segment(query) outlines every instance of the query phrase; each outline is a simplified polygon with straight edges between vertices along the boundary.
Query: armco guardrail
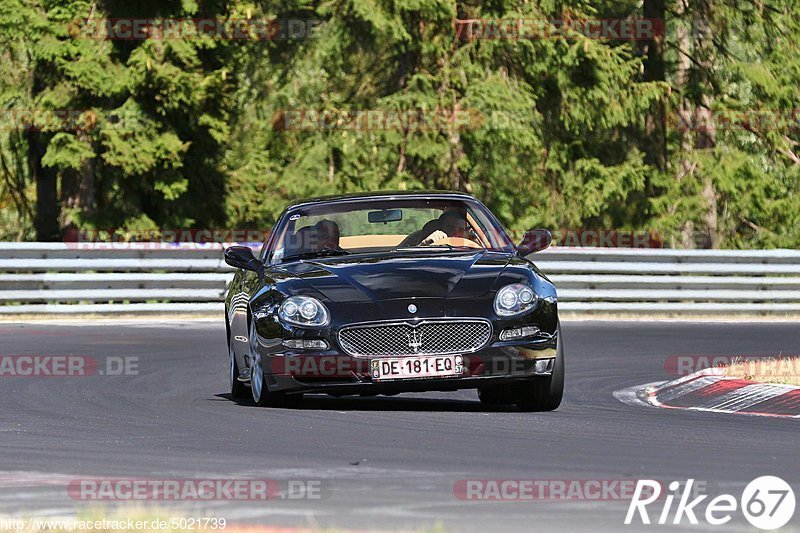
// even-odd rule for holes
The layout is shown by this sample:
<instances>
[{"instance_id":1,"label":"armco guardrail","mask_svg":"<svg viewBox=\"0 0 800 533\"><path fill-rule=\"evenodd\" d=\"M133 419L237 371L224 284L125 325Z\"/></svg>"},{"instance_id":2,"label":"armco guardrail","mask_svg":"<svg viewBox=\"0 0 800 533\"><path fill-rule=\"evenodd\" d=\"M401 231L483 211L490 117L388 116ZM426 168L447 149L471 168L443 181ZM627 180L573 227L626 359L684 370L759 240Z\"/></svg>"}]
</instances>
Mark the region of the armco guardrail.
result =
<instances>
[{"instance_id":1,"label":"armco guardrail","mask_svg":"<svg viewBox=\"0 0 800 533\"><path fill-rule=\"evenodd\" d=\"M800 314L800 250L749 250L745 251L717 250L622 249L602 248L553 248L532 257L537 265L558 286L559 306L562 310L588 312L731 314L740 313L763 314Z\"/></svg>"},{"instance_id":2,"label":"armco guardrail","mask_svg":"<svg viewBox=\"0 0 800 533\"><path fill-rule=\"evenodd\" d=\"M532 257L542 271L557 284L560 310L568 311L614 313L709 313L800 314L800 250L737 251L585 248L553 248ZM222 244L180 245L158 244L0 243L0 314L77 313L222 313L224 294L233 272L222 260Z\"/></svg>"},{"instance_id":3,"label":"armco guardrail","mask_svg":"<svg viewBox=\"0 0 800 533\"><path fill-rule=\"evenodd\" d=\"M100 313L115 314L222 313L225 290L233 271L222 260L222 245L213 243L205 245L192 244L178 245L155 243L0 243L0 314L69 314Z\"/></svg>"}]
</instances>

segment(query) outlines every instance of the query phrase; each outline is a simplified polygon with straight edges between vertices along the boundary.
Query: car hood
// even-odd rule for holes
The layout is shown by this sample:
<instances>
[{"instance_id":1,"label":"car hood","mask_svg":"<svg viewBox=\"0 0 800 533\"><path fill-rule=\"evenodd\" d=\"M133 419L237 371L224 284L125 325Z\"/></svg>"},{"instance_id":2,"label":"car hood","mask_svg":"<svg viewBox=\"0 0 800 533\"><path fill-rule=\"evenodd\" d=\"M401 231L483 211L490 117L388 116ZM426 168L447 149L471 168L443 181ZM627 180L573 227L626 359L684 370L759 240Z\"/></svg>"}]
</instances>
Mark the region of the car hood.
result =
<instances>
[{"instance_id":1,"label":"car hood","mask_svg":"<svg viewBox=\"0 0 800 533\"><path fill-rule=\"evenodd\" d=\"M433 255L429 252L384 254L379 256L371 255L343 256L290 263L281 267L293 280L294 289L300 289L296 282L302 279L302 285L313 288L329 300L342 302L377 301L410 298L473 298L482 296L491 290L497 280L514 256L510 253L481 251L451 252Z\"/></svg>"}]
</instances>

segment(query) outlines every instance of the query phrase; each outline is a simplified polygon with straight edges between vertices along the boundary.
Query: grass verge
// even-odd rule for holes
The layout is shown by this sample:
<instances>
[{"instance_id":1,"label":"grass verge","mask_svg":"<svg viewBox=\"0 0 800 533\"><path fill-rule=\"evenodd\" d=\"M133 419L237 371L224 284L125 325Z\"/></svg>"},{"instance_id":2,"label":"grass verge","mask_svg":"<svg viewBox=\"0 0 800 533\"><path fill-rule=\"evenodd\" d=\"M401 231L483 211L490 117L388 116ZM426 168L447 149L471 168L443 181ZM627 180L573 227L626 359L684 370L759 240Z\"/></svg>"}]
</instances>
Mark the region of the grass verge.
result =
<instances>
[{"instance_id":1,"label":"grass verge","mask_svg":"<svg viewBox=\"0 0 800 533\"><path fill-rule=\"evenodd\" d=\"M796 386L800 386L800 357L777 357L765 359L742 359L733 361L726 369L726 376L755 382L777 384L784 384Z\"/></svg>"}]
</instances>

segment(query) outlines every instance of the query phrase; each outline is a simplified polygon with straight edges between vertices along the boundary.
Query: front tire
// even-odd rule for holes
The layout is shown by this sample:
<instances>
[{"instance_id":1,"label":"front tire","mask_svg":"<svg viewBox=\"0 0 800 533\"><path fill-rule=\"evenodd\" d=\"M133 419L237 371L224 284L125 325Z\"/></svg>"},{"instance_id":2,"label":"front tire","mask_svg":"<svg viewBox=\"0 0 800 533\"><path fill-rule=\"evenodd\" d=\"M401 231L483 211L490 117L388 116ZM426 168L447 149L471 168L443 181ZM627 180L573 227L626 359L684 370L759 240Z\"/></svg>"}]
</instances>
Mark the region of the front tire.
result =
<instances>
[{"instance_id":1,"label":"front tire","mask_svg":"<svg viewBox=\"0 0 800 533\"><path fill-rule=\"evenodd\" d=\"M506 384L501 385L496 385L478 388L478 393L479 399L482 405L491 407L512 404L516 402L512 394L510 385Z\"/></svg>"},{"instance_id":2,"label":"front tire","mask_svg":"<svg viewBox=\"0 0 800 533\"><path fill-rule=\"evenodd\" d=\"M522 411L530 412L551 411L559 408L563 395L565 369L563 343L559 321L557 328L557 343L556 358L551 376L538 376L526 382L515 384L516 405Z\"/></svg>"},{"instance_id":3,"label":"front tire","mask_svg":"<svg viewBox=\"0 0 800 533\"><path fill-rule=\"evenodd\" d=\"M260 407L286 407L296 405L302 398L302 394L291 395L281 392L274 392L270 391L266 382L262 357L255 344L256 334L255 328L251 323L250 330L250 371L251 377L250 382L250 386L252 398L255 404Z\"/></svg>"},{"instance_id":4,"label":"front tire","mask_svg":"<svg viewBox=\"0 0 800 533\"><path fill-rule=\"evenodd\" d=\"M229 365L230 393L232 398L237 399L242 399L247 397L247 386L238 379L239 375L238 363L237 362L233 347L229 341Z\"/></svg>"}]
</instances>

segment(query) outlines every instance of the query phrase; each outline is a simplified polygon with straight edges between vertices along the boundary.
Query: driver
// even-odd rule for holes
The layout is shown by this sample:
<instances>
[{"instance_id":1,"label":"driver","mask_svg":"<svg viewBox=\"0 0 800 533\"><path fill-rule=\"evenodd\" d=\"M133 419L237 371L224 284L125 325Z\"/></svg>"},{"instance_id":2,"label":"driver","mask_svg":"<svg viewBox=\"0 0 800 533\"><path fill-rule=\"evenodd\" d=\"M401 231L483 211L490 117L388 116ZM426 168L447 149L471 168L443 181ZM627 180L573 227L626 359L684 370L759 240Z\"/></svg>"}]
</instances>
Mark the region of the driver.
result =
<instances>
[{"instance_id":1,"label":"driver","mask_svg":"<svg viewBox=\"0 0 800 533\"><path fill-rule=\"evenodd\" d=\"M437 220L437 224L440 229L435 230L419 243L423 246L432 244L437 241L451 237L466 238L467 229L467 225L465 213L460 210L456 209L444 212Z\"/></svg>"},{"instance_id":2,"label":"driver","mask_svg":"<svg viewBox=\"0 0 800 533\"><path fill-rule=\"evenodd\" d=\"M340 238L340 231L338 225L332 220L325 219L320 221L314 226L318 244L318 249L320 250L329 249L339 251L343 249L339 246Z\"/></svg>"}]
</instances>

